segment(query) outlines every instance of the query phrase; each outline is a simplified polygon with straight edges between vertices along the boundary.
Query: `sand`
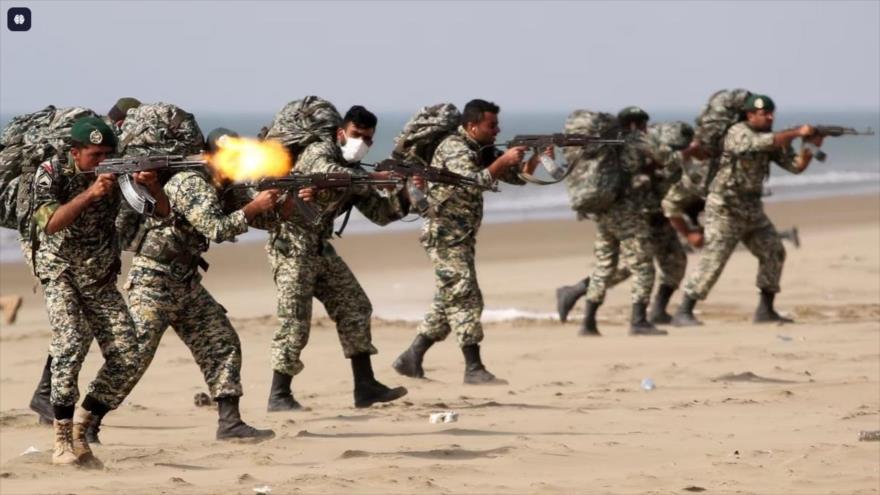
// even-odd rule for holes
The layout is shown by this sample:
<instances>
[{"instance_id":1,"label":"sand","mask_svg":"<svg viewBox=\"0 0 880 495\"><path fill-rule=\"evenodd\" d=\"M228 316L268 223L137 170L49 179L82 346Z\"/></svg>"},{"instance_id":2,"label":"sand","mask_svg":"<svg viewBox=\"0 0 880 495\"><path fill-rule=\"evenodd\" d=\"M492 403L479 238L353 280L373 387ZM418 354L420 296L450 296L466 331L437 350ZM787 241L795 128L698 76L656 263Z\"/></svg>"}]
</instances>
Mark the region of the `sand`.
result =
<instances>
[{"instance_id":1,"label":"sand","mask_svg":"<svg viewBox=\"0 0 880 495\"><path fill-rule=\"evenodd\" d=\"M707 302L698 306L705 327L674 329L664 338L627 337L629 284L612 290L600 312L601 339L576 337L580 303L567 324L554 321L554 288L581 279L591 267L592 224L573 220L486 225L478 238L478 269L489 320L519 311L531 317L487 323L483 355L488 368L511 383L504 386L478 387L462 385L462 355L451 339L433 347L426 358L427 381L398 377L389 364L412 340L417 320L429 305L433 288L431 269L414 232L346 236L334 243L360 279L374 303L374 341L380 352L373 361L377 377L386 384L407 386L409 395L397 403L354 410L350 367L319 304L310 344L303 355L307 369L294 380L296 397L310 410L287 414L264 411L270 380L269 343L276 324L274 292L262 245L245 243L212 247L206 285L229 311L243 342L244 418L256 426L275 428L277 438L260 444L215 442L216 412L194 406L192 396L206 388L188 351L172 331L167 332L150 370L121 409L108 415L96 453L107 465L103 471L51 467L52 429L37 424L27 405L45 359L49 335L44 308L22 265L1 265L0 292L26 295L18 323L0 329L0 493L254 494L254 489L268 485L273 493L876 493L880 492L880 442L859 442L860 430L880 430L880 199L877 195L771 204L767 210L780 229L798 225L803 247L790 246L777 308L798 320L792 325L753 326L749 321L757 299L754 281L757 263L747 251L737 251ZM94 346L80 377L84 389L101 361ZM449 409L460 414L457 423L430 424L429 414ZM639 382L651 377L657 388L645 392ZM20 455L32 446L39 452Z\"/></svg>"}]
</instances>

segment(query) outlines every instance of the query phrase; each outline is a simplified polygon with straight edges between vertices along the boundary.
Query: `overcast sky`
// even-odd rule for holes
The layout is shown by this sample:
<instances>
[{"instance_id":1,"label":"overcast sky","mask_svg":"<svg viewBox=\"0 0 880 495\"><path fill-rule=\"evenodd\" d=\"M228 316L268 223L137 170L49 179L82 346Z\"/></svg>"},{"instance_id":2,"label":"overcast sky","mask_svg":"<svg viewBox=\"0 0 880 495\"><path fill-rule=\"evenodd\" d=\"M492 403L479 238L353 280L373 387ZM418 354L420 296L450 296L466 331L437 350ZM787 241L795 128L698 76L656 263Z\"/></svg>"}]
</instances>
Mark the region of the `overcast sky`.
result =
<instances>
[{"instance_id":1,"label":"overcast sky","mask_svg":"<svg viewBox=\"0 0 880 495\"><path fill-rule=\"evenodd\" d=\"M125 2L93 1L4 1L0 41L0 113L30 112L47 104L88 106L104 112L118 96L135 96L146 102L168 101L194 112L275 112L288 101L313 93L329 99L342 108L357 102L381 111L410 111L430 103L449 100L459 105L476 96L493 100L509 111L566 110L578 107L614 109L633 103L652 109L697 109L718 88L744 87L771 95L780 109L862 109L876 111L880 108L880 1L688 2L477 2L327 1L319 2L157 1ZM30 7L34 23L30 32L11 32L5 27L8 7Z\"/></svg>"}]
</instances>

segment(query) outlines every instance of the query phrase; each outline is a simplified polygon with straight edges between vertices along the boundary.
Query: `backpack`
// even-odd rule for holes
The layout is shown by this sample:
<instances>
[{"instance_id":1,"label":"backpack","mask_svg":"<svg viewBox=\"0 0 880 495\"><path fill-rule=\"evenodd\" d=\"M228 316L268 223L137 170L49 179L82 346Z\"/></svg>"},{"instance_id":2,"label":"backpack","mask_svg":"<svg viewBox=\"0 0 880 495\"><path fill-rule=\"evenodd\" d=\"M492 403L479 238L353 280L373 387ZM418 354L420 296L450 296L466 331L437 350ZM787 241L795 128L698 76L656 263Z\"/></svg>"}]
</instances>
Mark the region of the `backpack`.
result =
<instances>
[{"instance_id":1,"label":"backpack","mask_svg":"<svg viewBox=\"0 0 880 495\"><path fill-rule=\"evenodd\" d=\"M670 148L674 150L681 150L687 148L693 139L694 131L690 125L681 121L672 121L652 124L648 126L647 134L649 139L653 142L654 146ZM684 167L661 167L653 172L655 191L662 198L671 186L681 179Z\"/></svg>"},{"instance_id":2,"label":"backpack","mask_svg":"<svg viewBox=\"0 0 880 495\"><path fill-rule=\"evenodd\" d=\"M201 153L204 149L205 140L201 130L193 115L174 105L162 102L151 104L143 104L136 108L129 110L123 124L117 151L119 155L189 155Z\"/></svg>"},{"instance_id":3,"label":"backpack","mask_svg":"<svg viewBox=\"0 0 880 495\"><path fill-rule=\"evenodd\" d=\"M0 152L0 226L18 230L23 240L27 241L31 239L30 219L32 212L32 186L34 174L38 165L54 156L64 156L71 147L70 132L73 122L82 117L96 115L92 110L81 107L57 108L51 105L39 111L15 117L4 129L0 138L3 148Z\"/></svg>"},{"instance_id":4,"label":"backpack","mask_svg":"<svg viewBox=\"0 0 880 495\"><path fill-rule=\"evenodd\" d=\"M742 109L747 99L752 93L744 89L735 89L733 90L721 90L711 95L708 101L703 107L696 119L695 137L702 147L709 151L710 156L720 156L723 146L723 139L728 129L742 119Z\"/></svg>"},{"instance_id":5,"label":"backpack","mask_svg":"<svg viewBox=\"0 0 880 495\"><path fill-rule=\"evenodd\" d=\"M461 114L452 103L441 103L422 108L406 123L401 132L394 140L395 147L391 157L397 159L414 158L420 161L424 166L429 166L436 148L446 137L455 132L461 122Z\"/></svg>"},{"instance_id":6,"label":"backpack","mask_svg":"<svg viewBox=\"0 0 880 495\"><path fill-rule=\"evenodd\" d=\"M284 146L300 151L310 144L319 140L332 140L342 123L342 117L332 103L317 96L308 96L302 99L289 102L277 113L264 138L281 142Z\"/></svg>"},{"instance_id":7,"label":"backpack","mask_svg":"<svg viewBox=\"0 0 880 495\"><path fill-rule=\"evenodd\" d=\"M623 180L623 174L619 165L619 151L611 145L594 144L580 149L567 147L562 150L566 160L572 168L571 173L565 178L571 208L578 213L579 220L589 214L601 213L607 210L618 197ZM568 116L564 128L565 133L581 133L593 136L616 137L619 130L619 124L612 114L582 110L576 110Z\"/></svg>"}]
</instances>

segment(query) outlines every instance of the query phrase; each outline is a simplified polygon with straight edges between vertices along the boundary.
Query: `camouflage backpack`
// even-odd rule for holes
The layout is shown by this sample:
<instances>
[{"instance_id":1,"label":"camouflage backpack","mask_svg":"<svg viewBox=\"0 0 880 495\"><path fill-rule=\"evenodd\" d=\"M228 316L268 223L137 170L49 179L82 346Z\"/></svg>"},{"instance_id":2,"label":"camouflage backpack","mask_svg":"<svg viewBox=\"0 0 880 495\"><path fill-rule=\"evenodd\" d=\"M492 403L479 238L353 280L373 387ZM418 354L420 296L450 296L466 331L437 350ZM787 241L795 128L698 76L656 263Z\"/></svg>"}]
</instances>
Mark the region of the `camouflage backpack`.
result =
<instances>
[{"instance_id":1,"label":"camouflage backpack","mask_svg":"<svg viewBox=\"0 0 880 495\"><path fill-rule=\"evenodd\" d=\"M579 220L589 214L601 213L608 209L618 197L623 179L618 157L618 150L608 145L591 145L582 149L567 147L562 151L572 171L565 179L569 196L571 208L577 212ZM616 137L620 128L616 119L612 114L583 110L574 110L567 119L564 128L565 133L581 133L593 136Z\"/></svg>"},{"instance_id":2,"label":"camouflage backpack","mask_svg":"<svg viewBox=\"0 0 880 495\"><path fill-rule=\"evenodd\" d=\"M143 104L136 108L129 110L124 121L117 151L121 155L188 155L202 153L205 142L204 137L193 115L174 105L162 102L151 104Z\"/></svg>"},{"instance_id":3,"label":"camouflage backpack","mask_svg":"<svg viewBox=\"0 0 880 495\"><path fill-rule=\"evenodd\" d=\"M403 159L407 157L414 158L421 161L423 165L430 165L434 152L441 141L454 132L460 124L461 114L452 103L443 103L434 105L423 107L406 123L401 132L395 139L395 147L391 157L398 159Z\"/></svg>"},{"instance_id":4,"label":"camouflage backpack","mask_svg":"<svg viewBox=\"0 0 880 495\"><path fill-rule=\"evenodd\" d=\"M676 150L682 150L688 147L693 139L694 131L690 125L681 121L672 121L652 124L648 126L648 138L657 146L667 147ZM680 180L683 171L681 167L660 167L654 173L655 183L657 183L658 191L662 197L671 185Z\"/></svg>"},{"instance_id":5,"label":"camouflage backpack","mask_svg":"<svg viewBox=\"0 0 880 495\"><path fill-rule=\"evenodd\" d=\"M96 115L92 110L81 107L57 108L51 105L39 111L15 117L4 129L0 138L3 148L0 152L0 226L18 230L24 240L30 240L30 217L32 213L32 189L33 177L37 167L40 163L57 155L63 158L70 149L70 132L73 122L82 117Z\"/></svg>"},{"instance_id":6,"label":"camouflage backpack","mask_svg":"<svg viewBox=\"0 0 880 495\"><path fill-rule=\"evenodd\" d=\"M281 142L286 147L301 150L313 142L320 140L333 140L337 129L342 125L342 117L332 103L316 96L308 96L302 99L289 102L275 116L265 138Z\"/></svg>"},{"instance_id":7,"label":"camouflage backpack","mask_svg":"<svg viewBox=\"0 0 880 495\"><path fill-rule=\"evenodd\" d=\"M751 92L744 89L735 89L733 90L720 90L712 95L695 120L696 125L695 137L702 147L708 150L711 156L720 156L723 145L723 139L728 129L742 119L742 109Z\"/></svg>"}]
</instances>

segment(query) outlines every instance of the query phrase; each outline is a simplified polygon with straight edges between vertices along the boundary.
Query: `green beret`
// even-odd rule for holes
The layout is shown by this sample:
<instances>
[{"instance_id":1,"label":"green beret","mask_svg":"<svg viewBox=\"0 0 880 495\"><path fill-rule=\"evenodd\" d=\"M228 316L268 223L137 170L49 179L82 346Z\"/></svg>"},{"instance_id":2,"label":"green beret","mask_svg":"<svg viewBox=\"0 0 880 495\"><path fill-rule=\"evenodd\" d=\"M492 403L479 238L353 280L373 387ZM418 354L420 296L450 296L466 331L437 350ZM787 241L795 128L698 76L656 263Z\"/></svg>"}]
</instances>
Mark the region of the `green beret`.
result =
<instances>
[{"instance_id":1,"label":"green beret","mask_svg":"<svg viewBox=\"0 0 880 495\"><path fill-rule=\"evenodd\" d=\"M219 144L222 138L229 137L239 137L239 134L229 129L221 127L218 127L210 132L207 137L207 146L210 153L216 152L219 147Z\"/></svg>"},{"instance_id":2,"label":"green beret","mask_svg":"<svg viewBox=\"0 0 880 495\"><path fill-rule=\"evenodd\" d=\"M756 94L752 94L745 102L743 110L745 112L762 109L772 113L775 109L775 105L772 99L766 95Z\"/></svg>"},{"instance_id":3,"label":"green beret","mask_svg":"<svg viewBox=\"0 0 880 495\"><path fill-rule=\"evenodd\" d=\"M630 122L643 120L646 121L650 118L648 113L639 107L635 106L628 106L620 111L617 116L619 122L624 125Z\"/></svg>"},{"instance_id":4,"label":"green beret","mask_svg":"<svg viewBox=\"0 0 880 495\"><path fill-rule=\"evenodd\" d=\"M124 119L128 110L139 107L141 103L138 99L131 97L124 97L117 100L117 101L108 113L108 116L114 123Z\"/></svg>"},{"instance_id":5,"label":"green beret","mask_svg":"<svg viewBox=\"0 0 880 495\"><path fill-rule=\"evenodd\" d=\"M114 133L108 125L98 117L90 116L78 119L73 123L70 136L73 141L80 144L88 145L92 144L97 145L103 145L112 147L116 147L116 137Z\"/></svg>"}]
</instances>

